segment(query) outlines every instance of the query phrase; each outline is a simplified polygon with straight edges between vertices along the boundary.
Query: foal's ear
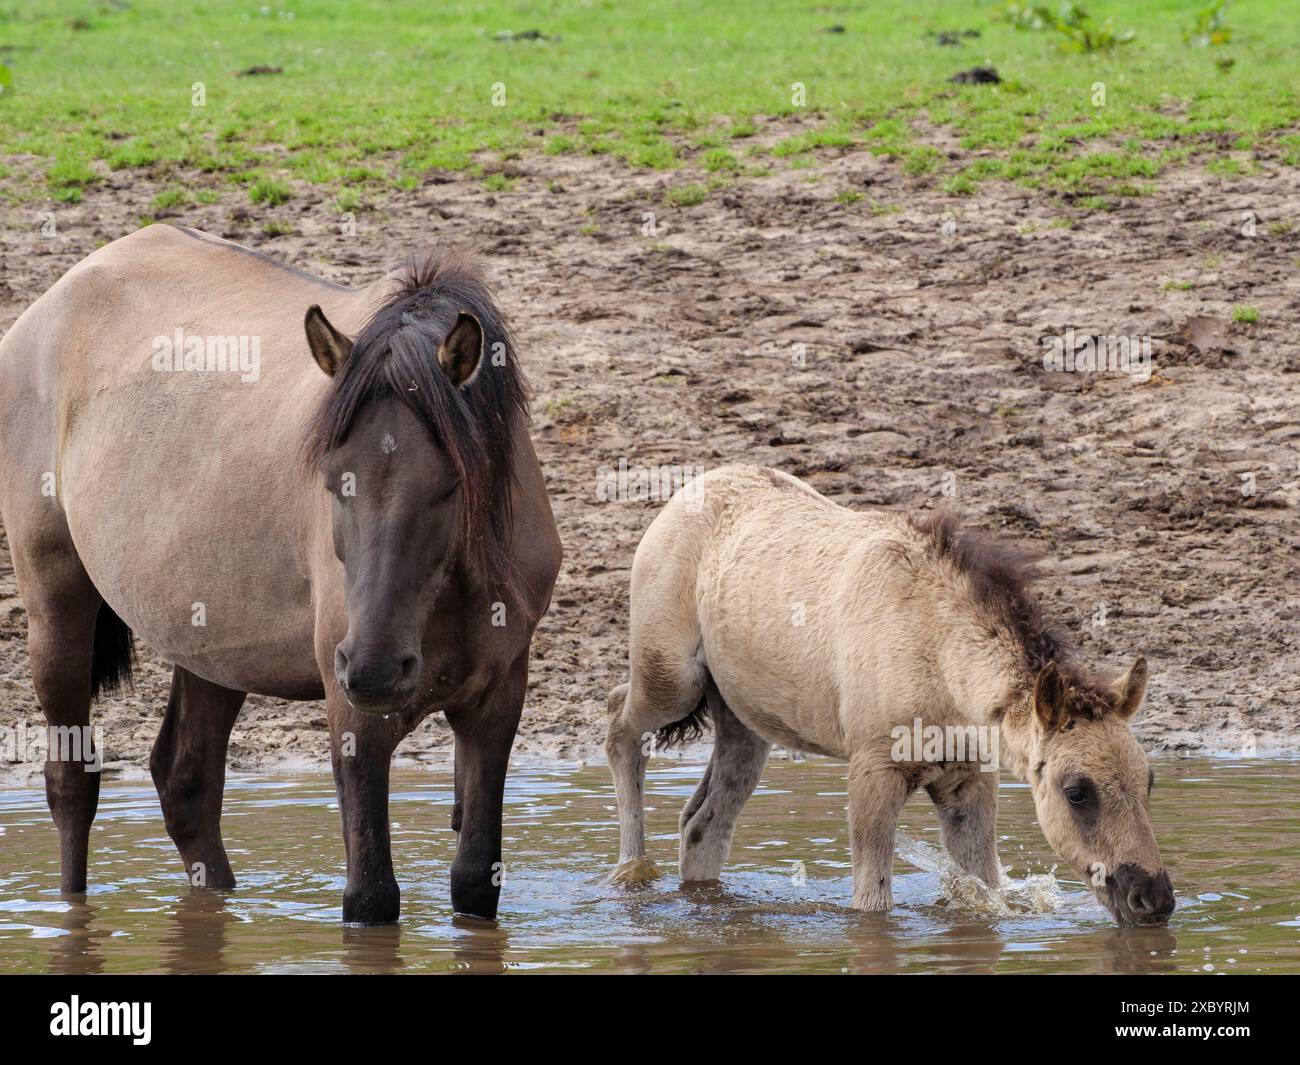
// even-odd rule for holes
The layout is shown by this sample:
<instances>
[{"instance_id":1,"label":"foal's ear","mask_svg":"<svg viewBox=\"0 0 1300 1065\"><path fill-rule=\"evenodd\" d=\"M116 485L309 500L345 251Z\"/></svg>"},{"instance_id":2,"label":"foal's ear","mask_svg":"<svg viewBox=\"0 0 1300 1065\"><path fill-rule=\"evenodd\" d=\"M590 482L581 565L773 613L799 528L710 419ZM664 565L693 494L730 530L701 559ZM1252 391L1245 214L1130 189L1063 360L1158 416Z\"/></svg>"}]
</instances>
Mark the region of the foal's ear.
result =
<instances>
[{"instance_id":1,"label":"foal's ear","mask_svg":"<svg viewBox=\"0 0 1300 1065\"><path fill-rule=\"evenodd\" d=\"M1064 726L1068 719L1068 713L1066 695L1066 683L1054 661L1048 663L1039 673L1035 681L1034 690L1034 703L1035 717L1045 732L1053 732Z\"/></svg>"},{"instance_id":2,"label":"foal's ear","mask_svg":"<svg viewBox=\"0 0 1300 1065\"><path fill-rule=\"evenodd\" d=\"M318 305L312 305L306 313L304 325L311 353L322 370L329 376L334 376L350 354L353 342L337 331L327 319Z\"/></svg>"},{"instance_id":3,"label":"foal's ear","mask_svg":"<svg viewBox=\"0 0 1300 1065\"><path fill-rule=\"evenodd\" d=\"M1130 668L1116 683L1115 687L1118 699L1116 713L1123 719L1131 718L1140 705L1145 693L1148 676L1148 670L1144 657L1139 656Z\"/></svg>"},{"instance_id":4,"label":"foal's ear","mask_svg":"<svg viewBox=\"0 0 1300 1065\"><path fill-rule=\"evenodd\" d=\"M437 355L439 364L454 386L460 387L470 379L481 362L484 346L484 334L479 320L468 312L461 310L454 325L440 345Z\"/></svg>"}]
</instances>

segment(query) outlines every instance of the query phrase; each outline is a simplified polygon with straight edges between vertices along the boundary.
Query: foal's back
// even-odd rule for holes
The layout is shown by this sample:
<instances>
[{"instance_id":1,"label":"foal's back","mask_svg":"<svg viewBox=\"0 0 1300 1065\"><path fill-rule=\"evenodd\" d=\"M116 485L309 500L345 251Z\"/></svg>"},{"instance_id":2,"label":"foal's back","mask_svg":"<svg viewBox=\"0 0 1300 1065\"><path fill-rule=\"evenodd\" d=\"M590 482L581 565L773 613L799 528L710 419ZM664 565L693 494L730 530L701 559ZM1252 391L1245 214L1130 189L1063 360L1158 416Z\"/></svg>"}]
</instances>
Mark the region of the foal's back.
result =
<instances>
[{"instance_id":1,"label":"foal's back","mask_svg":"<svg viewBox=\"0 0 1300 1065\"><path fill-rule=\"evenodd\" d=\"M639 547L632 575L631 663L633 684L662 702L675 688L684 704L710 681L739 719L764 738L790 747L843 757L870 733L887 734L890 720L928 694L917 691L916 682L935 623L936 598L916 595L918 570L926 560L923 535L904 517L882 512L855 512L839 506L786 473L754 466L731 466L708 473L679 493L652 525Z\"/></svg>"}]
</instances>

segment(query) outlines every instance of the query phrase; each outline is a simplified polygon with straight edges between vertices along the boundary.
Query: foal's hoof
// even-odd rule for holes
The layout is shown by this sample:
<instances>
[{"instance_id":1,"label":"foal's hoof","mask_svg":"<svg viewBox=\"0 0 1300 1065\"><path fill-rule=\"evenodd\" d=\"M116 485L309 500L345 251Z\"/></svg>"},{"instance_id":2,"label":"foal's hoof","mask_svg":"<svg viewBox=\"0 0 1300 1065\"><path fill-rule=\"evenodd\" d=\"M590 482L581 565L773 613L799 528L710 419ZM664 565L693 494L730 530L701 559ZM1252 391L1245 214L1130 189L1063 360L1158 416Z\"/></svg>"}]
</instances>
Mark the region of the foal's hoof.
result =
<instances>
[{"instance_id":1,"label":"foal's hoof","mask_svg":"<svg viewBox=\"0 0 1300 1065\"><path fill-rule=\"evenodd\" d=\"M607 882L614 884L630 885L649 882L658 879L662 875L654 862L647 858L636 858L623 861L607 876Z\"/></svg>"}]
</instances>

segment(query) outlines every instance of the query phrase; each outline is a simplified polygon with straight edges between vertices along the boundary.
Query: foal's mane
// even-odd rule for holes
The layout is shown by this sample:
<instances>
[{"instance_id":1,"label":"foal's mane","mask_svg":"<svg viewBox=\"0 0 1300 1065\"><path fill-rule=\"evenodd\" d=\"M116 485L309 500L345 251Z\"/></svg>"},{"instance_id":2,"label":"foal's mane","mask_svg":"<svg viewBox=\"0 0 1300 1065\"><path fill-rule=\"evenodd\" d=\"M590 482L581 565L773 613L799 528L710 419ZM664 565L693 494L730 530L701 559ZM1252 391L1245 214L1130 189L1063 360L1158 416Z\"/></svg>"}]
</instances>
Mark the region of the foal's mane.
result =
<instances>
[{"instance_id":1,"label":"foal's mane","mask_svg":"<svg viewBox=\"0 0 1300 1065\"><path fill-rule=\"evenodd\" d=\"M515 427L528 421L528 390L516 357L515 339L475 261L462 251L441 248L421 258L412 258L398 278L398 289L382 303L359 334L307 429L304 454L313 467L344 441L356 416L369 402L389 396L401 400L431 432L456 469L461 485L460 543L470 562L493 589L518 602L508 552ZM439 366L437 351L462 310L471 313L481 325L484 344L478 368L463 386L456 387Z\"/></svg>"},{"instance_id":2,"label":"foal's mane","mask_svg":"<svg viewBox=\"0 0 1300 1065\"><path fill-rule=\"evenodd\" d=\"M950 562L970 582L976 605L990 614L1015 636L1023 650L1025 671L1031 678L1053 661L1079 696L1078 709L1083 712L1095 711L1098 717L1105 707L1094 698L1104 691L1107 683L1087 670L1078 660L1077 651L1062 630L1046 621L1029 585L1042 576L1037 565L1042 555L1012 546L979 529L964 527L953 513L943 512L908 519L927 540L933 556Z\"/></svg>"}]
</instances>

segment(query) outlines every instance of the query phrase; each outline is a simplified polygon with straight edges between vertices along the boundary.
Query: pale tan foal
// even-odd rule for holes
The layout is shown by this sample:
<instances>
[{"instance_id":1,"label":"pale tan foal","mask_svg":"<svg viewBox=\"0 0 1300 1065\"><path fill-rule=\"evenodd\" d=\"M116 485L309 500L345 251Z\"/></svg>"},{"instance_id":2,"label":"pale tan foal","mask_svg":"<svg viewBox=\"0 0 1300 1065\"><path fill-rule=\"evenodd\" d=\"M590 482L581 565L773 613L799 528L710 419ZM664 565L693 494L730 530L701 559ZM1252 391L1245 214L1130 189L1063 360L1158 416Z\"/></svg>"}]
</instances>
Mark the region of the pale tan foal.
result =
<instances>
[{"instance_id":1,"label":"pale tan foal","mask_svg":"<svg viewBox=\"0 0 1300 1065\"><path fill-rule=\"evenodd\" d=\"M1147 670L1141 658L1118 680L1103 681L1084 670L1061 635L1046 625L1025 584L1033 574L1025 558L952 520L843 509L788 474L750 465L713 470L682 489L651 524L636 553L631 580L630 681L611 692L607 751L617 791L621 846L614 881L631 882L658 875L646 854L642 813L645 770L651 749L697 730L706 715L713 723L716 742L702 781L680 816L680 875L683 882L717 880L726 861L737 816L760 779L771 744L846 760L855 908L883 911L892 907L891 878L896 823L908 794L923 785L938 809L945 844L960 867L992 888L1000 882L995 837L998 772L975 752L991 750L1032 789L1039 821L1050 844L1087 882L1121 925L1166 923L1175 903L1149 817L1150 768L1127 723L1144 697ZM912 735L979 736L982 727L996 742L953 755L943 744L907 750Z\"/></svg>"}]
</instances>

